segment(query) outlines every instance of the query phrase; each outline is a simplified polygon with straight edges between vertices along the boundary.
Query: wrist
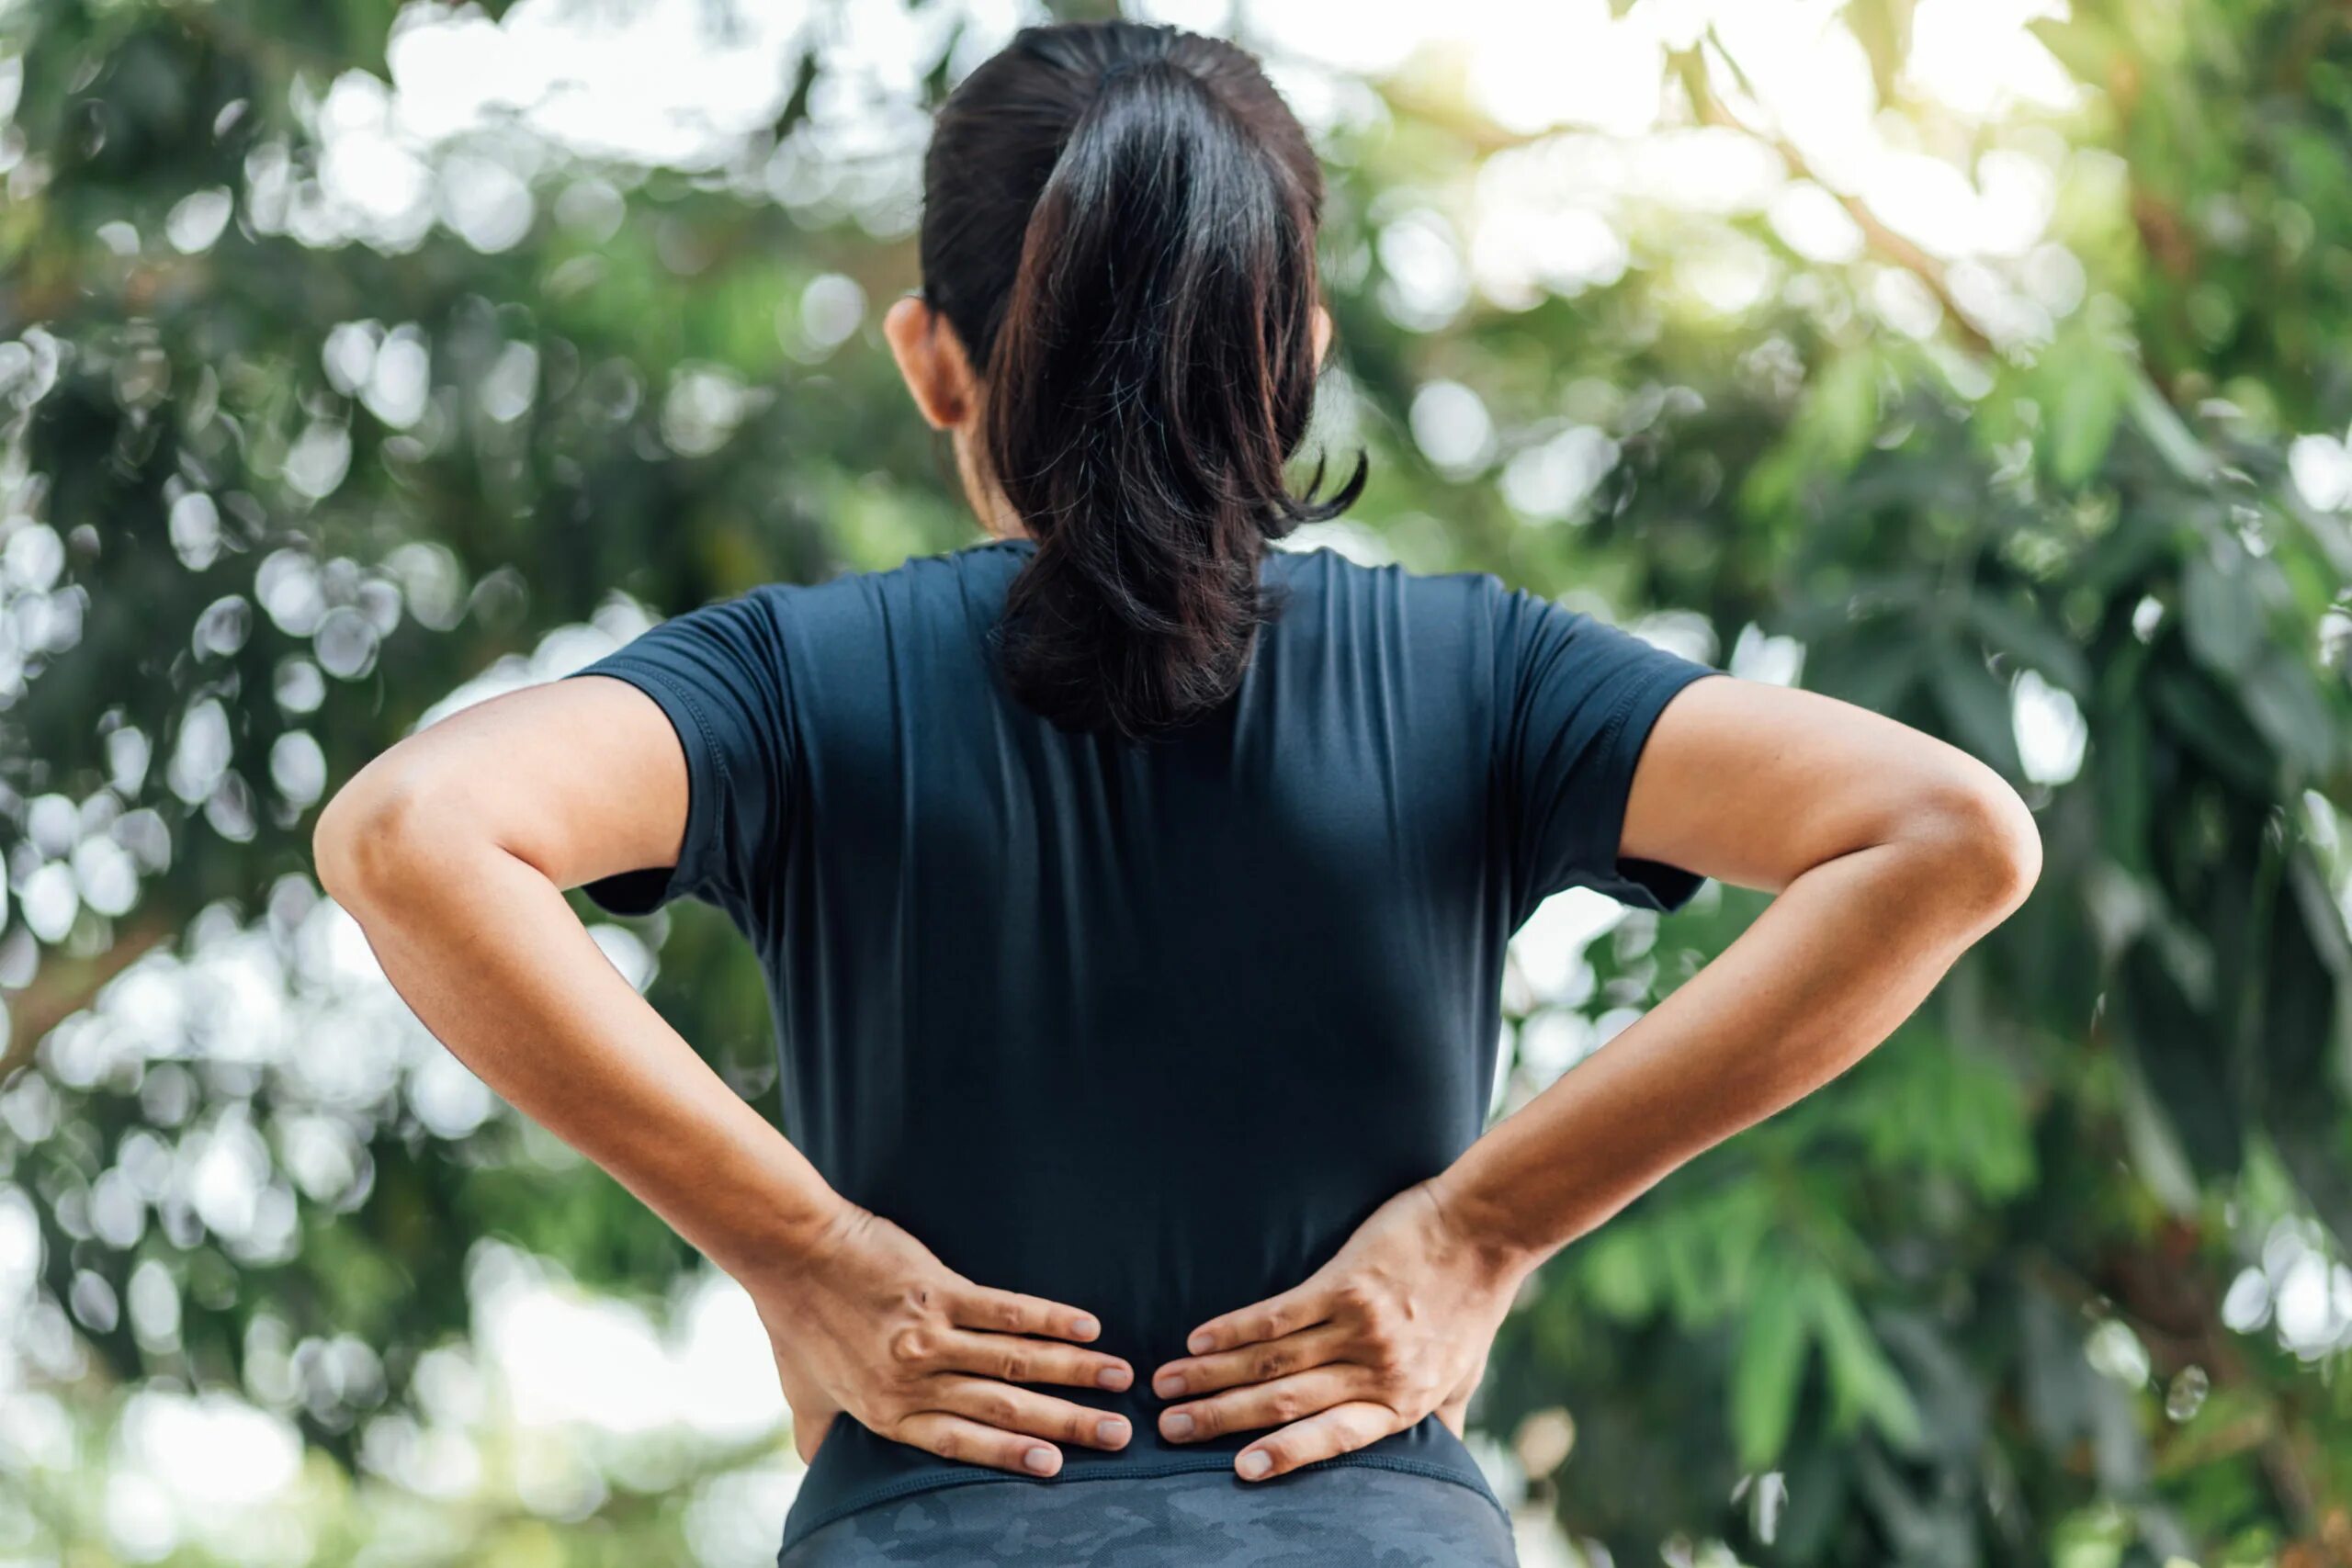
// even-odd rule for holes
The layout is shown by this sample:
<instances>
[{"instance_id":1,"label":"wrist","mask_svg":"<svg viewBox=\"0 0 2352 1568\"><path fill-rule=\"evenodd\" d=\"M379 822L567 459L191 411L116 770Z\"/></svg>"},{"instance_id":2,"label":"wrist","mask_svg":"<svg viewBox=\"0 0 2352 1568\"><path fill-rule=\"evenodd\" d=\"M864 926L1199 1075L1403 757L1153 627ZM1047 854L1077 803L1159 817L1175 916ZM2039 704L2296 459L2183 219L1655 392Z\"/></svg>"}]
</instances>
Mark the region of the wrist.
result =
<instances>
[{"instance_id":1,"label":"wrist","mask_svg":"<svg viewBox=\"0 0 2352 1568\"><path fill-rule=\"evenodd\" d=\"M749 1288L796 1277L820 1262L836 1246L863 1210L829 1188L787 1210L771 1211L753 1225L731 1227L723 1248L707 1248L723 1271Z\"/></svg>"},{"instance_id":2,"label":"wrist","mask_svg":"<svg viewBox=\"0 0 2352 1568\"><path fill-rule=\"evenodd\" d=\"M1515 1285L1533 1271L1557 1248L1527 1233L1523 1215L1465 1177L1457 1165L1439 1173L1425 1183L1447 1233L1490 1276Z\"/></svg>"}]
</instances>

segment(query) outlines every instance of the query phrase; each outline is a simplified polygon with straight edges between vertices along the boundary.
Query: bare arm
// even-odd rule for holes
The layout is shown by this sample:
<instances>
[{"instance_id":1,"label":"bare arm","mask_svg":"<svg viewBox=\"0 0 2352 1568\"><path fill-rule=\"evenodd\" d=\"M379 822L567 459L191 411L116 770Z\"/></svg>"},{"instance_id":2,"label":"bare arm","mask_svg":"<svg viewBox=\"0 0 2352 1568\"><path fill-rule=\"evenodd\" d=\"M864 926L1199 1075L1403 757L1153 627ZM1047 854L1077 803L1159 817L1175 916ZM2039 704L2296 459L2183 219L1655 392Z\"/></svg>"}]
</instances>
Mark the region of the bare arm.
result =
<instances>
[{"instance_id":1,"label":"bare arm","mask_svg":"<svg viewBox=\"0 0 2352 1568\"><path fill-rule=\"evenodd\" d=\"M560 891L599 874L673 862L685 811L686 772L674 735L649 700L617 682L571 681L498 697L438 722L373 760L328 803L313 832L315 861L323 886L360 924L391 983L430 1031L494 1090L614 1175L721 1268L736 1272L797 1253L832 1220L839 1201L811 1166L760 1113L733 1092L604 956Z\"/></svg>"},{"instance_id":2,"label":"bare arm","mask_svg":"<svg viewBox=\"0 0 2352 1568\"><path fill-rule=\"evenodd\" d=\"M1352 1450L1439 1411L1454 1426L1520 1281L1556 1250L1598 1225L1690 1156L1812 1091L1886 1038L1971 944L2020 904L2040 871L2039 836L2022 801L1993 772L1950 746L1862 709L1818 695L1715 676L1686 687L1662 711L1644 749L1628 799L1620 852L1779 895L1760 918L1714 961L1607 1046L1484 1134L1446 1171L1392 1198L1317 1274L1290 1291L1209 1321L1192 1336L1190 1354L1154 1373L1163 1397L1215 1394L1163 1412L1162 1430L1178 1441L1291 1423L1236 1456L1238 1473L1254 1480Z\"/></svg>"},{"instance_id":3,"label":"bare arm","mask_svg":"<svg viewBox=\"0 0 2352 1568\"><path fill-rule=\"evenodd\" d=\"M1031 1382L1124 1388L1133 1374L1118 1359L1028 1336L1089 1340L1100 1327L1080 1309L978 1285L953 1272L902 1230L845 1201L760 1112L740 1098L605 958L560 890L614 872L675 863L686 817L688 777L678 736L655 703L626 682L603 677L562 681L490 700L406 739L363 769L326 807L313 834L322 884L360 922L390 980L430 1031L495 1091L609 1172L750 1292L769 1328L803 1458L811 1457L836 1413L931 1451L1028 1473L1054 1473L1061 1460L1053 1439L1118 1448L1128 1434L1104 1431L1099 1412L995 1379L1014 1371Z\"/></svg>"},{"instance_id":4,"label":"bare arm","mask_svg":"<svg viewBox=\"0 0 2352 1568\"><path fill-rule=\"evenodd\" d=\"M1813 694L1716 677L1689 687L1661 713L1634 779L1622 851L1779 896L1716 959L1601 1051L1490 1130L1440 1180L1441 1194L1465 1232L1532 1266L1607 1218L1688 1158L1814 1090L1879 1043L1920 1003L1962 952L2020 904L2039 874L2040 840L2029 811L1997 773L1954 748L1860 708Z\"/></svg>"}]
</instances>

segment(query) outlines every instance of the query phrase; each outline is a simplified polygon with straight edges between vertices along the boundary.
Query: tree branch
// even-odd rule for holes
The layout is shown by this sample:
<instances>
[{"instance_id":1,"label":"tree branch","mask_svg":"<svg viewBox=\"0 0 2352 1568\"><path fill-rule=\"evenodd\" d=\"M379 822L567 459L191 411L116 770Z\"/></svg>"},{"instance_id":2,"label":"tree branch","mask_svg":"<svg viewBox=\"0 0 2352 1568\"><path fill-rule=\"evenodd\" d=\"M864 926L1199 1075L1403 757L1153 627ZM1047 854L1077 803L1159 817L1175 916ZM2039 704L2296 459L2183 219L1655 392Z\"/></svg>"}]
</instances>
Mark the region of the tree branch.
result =
<instances>
[{"instance_id":1,"label":"tree branch","mask_svg":"<svg viewBox=\"0 0 2352 1568\"><path fill-rule=\"evenodd\" d=\"M1907 237L1891 228L1860 197L1840 190L1820 177L1800 150L1782 134L1752 125L1725 106L1707 80L1705 65L1695 50L1677 54L1673 64L1702 122L1737 130L1777 152L1792 178L1809 181L1830 193L1863 233L1868 247L1883 260L1913 275L1933 294L1961 337L1977 355L1996 356L1997 346L1967 315L1951 291L1943 264ZM1746 90L1748 78L1710 26L1700 46L1710 49Z\"/></svg>"},{"instance_id":2,"label":"tree branch","mask_svg":"<svg viewBox=\"0 0 2352 1568\"><path fill-rule=\"evenodd\" d=\"M40 1040L65 1019L87 1007L107 983L149 952L170 939L177 929L172 922L148 919L121 934L102 952L85 958L53 958L42 964L28 986L5 1001L9 1034L5 1051L0 1051L0 1087L5 1087L17 1070L29 1063Z\"/></svg>"}]
</instances>

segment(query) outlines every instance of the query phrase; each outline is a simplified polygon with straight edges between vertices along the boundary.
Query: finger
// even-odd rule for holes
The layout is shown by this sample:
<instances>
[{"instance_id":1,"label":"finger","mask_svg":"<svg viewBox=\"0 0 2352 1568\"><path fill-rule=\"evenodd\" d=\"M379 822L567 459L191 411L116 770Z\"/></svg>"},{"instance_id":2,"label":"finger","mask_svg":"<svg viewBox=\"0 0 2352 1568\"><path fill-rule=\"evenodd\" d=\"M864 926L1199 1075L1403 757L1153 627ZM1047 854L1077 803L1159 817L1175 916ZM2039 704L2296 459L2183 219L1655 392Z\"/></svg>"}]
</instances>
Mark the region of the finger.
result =
<instances>
[{"instance_id":1,"label":"finger","mask_svg":"<svg viewBox=\"0 0 2352 1568\"><path fill-rule=\"evenodd\" d=\"M898 1440L946 1459L1035 1477L1054 1475L1061 1468L1062 1457L1057 1449L1033 1437L995 1428L965 1416L941 1410L926 1410L904 1417L889 1435Z\"/></svg>"},{"instance_id":2,"label":"finger","mask_svg":"<svg viewBox=\"0 0 2352 1568\"><path fill-rule=\"evenodd\" d=\"M1355 1401L1329 1408L1297 1422L1243 1450L1235 1460L1236 1473L1246 1481L1264 1480L1337 1455L1363 1448L1403 1427L1396 1411L1373 1401Z\"/></svg>"},{"instance_id":3,"label":"finger","mask_svg":"<svg viewBox=\"0 0 2352 1568\"><path fill-rule=\"evenodd\" d=\"M1170 1407L1162 1412L1158 1424L1162 1436L1173 1442L1195 1441L1235 1432L1260 1430L1298 1421L1333 1406L1362 1399L1374 1386L1371 1369L1351 1363L1334 1363L1315 1368L1266 1383L1250 1385L1202 1401Z\"/></svg>"},{"instance_id":4,"label":"finger","mask_svg":"<svg viewBox=\"0 0 2352 1568\"><path fill-rule=\"evenodd\" d=\"M1203 1357L1182 1359L1164 1364L1152 1377L1153 1393L1165 1399L1202 1394L1254 1382L1264 1382L1320 1364L1343 1359L1351 1333L1342 1325L1324 1324L1269 1341Z\"/></svg>"},{"instance_id":5,"label":"finger","mask_svg":"<svg viewBox=\"0 0 2352 1568\"><path fill-rule=\"evenodd\" d=\"M968 1284L949 1296L947 1304L950 1322L961 1327L1003 1333L1030 1334L1081 1341L1093 1340L1101 1330L1096 1317L1080 1309L1031 1295Z\"/></svg>"},{"instance_id":6,"label":"finger","mask_svg":"<svg viewBox=\"0 0 2352 1568\"><path fill-rule=\"evenodd\" d=\"M925 1398L938 1407L1003 1431L1103 1450L1123 1449L1132 1434L1125 1417L994 1380L950 1375L934 1380Z\"/></svg>"},{"instance_id":7,"label":"finger","mask_svg":"<svg viewBox=\"0 0 2352 1568\"><path fill-rule=\"evenodd\" d=\"M949 1329L936 1336L931 1362L935 1370L970 1372L1012 1383L1045 1383L1125 1391L1134 1381L1133 1368L1118 1357L1018 1335Z\"/></svg>"},{"instance_id":8,"label":"finger","mask_svg":"<svg viewBox=\"0 0 2352 1568\"><path fill-rule=\"evenodd\" d=\"M1311 1281L1209 1320L1193 1331L1187 1341L1188 1351L1196 1356L1232 1348L1239 1345L1272 1340L1324 1321L1329 1316L1328 1294L1319 1283Z\"/></svg>"}]
</instances>

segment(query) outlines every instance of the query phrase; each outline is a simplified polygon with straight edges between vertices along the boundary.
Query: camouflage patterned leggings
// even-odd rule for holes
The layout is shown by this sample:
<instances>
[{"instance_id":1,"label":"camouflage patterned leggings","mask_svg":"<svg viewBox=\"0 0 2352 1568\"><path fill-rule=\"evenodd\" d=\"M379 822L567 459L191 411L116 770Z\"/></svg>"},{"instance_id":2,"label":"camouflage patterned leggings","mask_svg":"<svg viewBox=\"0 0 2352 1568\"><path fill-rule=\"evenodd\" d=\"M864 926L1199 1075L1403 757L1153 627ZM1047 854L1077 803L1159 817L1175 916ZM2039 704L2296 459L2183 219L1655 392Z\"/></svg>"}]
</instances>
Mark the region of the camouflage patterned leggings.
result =
<instances>
[{"instance_id":1,"label":"camouflage patterned leggings","mask_svg":"<svg viewBox=\"0 0 2352 1568\"><path fill-rule=\"evenodd\" d=\"M1457 1483L1370 1467L1328 1466L1251 1485L1223 1470L1163 1476L1100 1478L1058 1483L1009 1479L944 1487L876 1505L821 1527L778 1558L783 1568L1518 1568L1510 1525L1489 1499Z\"/></svg>"}]
</instances>

